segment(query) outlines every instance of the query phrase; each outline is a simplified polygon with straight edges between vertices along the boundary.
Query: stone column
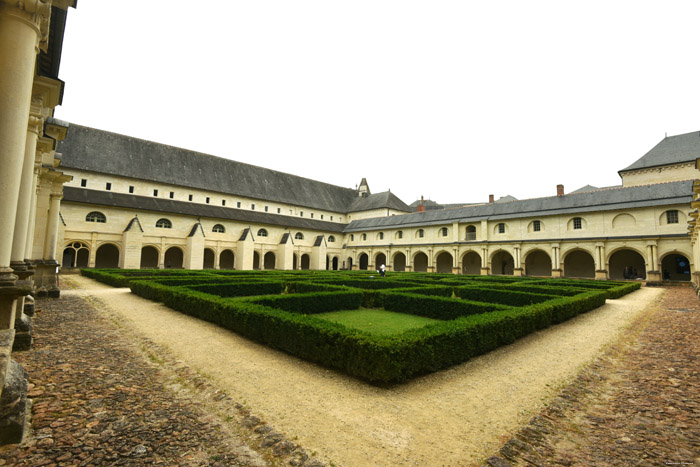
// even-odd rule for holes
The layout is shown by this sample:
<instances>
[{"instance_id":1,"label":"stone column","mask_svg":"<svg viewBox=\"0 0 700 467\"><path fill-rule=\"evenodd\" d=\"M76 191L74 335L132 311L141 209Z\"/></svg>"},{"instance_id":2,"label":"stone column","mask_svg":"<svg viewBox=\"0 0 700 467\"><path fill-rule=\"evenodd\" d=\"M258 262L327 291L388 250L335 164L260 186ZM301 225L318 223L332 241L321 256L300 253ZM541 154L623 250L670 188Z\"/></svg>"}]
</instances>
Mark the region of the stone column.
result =
<instances>
[{"instance_id":1,"label":"stone column","mask_svg":"<svg viewBox=\"0 0 700 467\"><path fill-rule=\"evenodd\" d=\"M519 245L514 247L514 276L523 276L523 268L521 262L521 246Z\"/></svg>"},{"instance_id":2,"label":"stone column","mask_svg":"<svg viewBox=\"0 0 700 467\"><path fill-rule=\"evenodd\" d=\"M406 272L410 272L413 270L411 260L410 249L406 249L404 253L405 253L406 263L405 270Z\"/></svg>"},{"instance_id":3,"label":"stone column","mask_svg":"<svg viewBox=\"0 0 700 467\"><path fill-rule=\"evenodd\" d=\"M481 259L482 263L481 268L481 275L489 275L490 270L488 260L488 249L484 247L482 250ZM482 221L482 227L484 226L483 225L485 221Z\"/></svg>"},{"instance_id":4,"label":"stone column","mask_svg":"<svg viewBox=\"0 0 700 467\"><path fill-rule=\"evenodd\" d=\"M50 204L48 214L48 219L45 243L44 244L44 260L51 260L56 261L56 245L58 233L59 222L60 202L62 198L62 193L53 191L50 196Z\"/></svg>"},{"instance_id":5,"label":"stone column","mask_svg":"<svg viewBox=\"0 0 700 467\"><path fill-rule=\"evenodd\" d=\"M647 260L648 268L646 276L646 280L649 282L660 282L662 279L662 273L658 257L658 248L657 243L655 241L647 243Z\"/></svg>"},{"instance_id":6,"label":"stone column","mask_svg":"<svg viewBox=\"0 0 700 467\"><path fill-rule=\"evenodd\" d=\"M459 260L458 255L459 251L457 248L453 248L453 262L452 273L455 274L459 274L462 272L459 264ZM456 222L455 225L457 225Z\"/></svg>"},{"instance_id":7,"label":"stone column","mask_svg":"<svg viewBox=\"0 0 700 467\"><path fill-rule=\"evenodd\" d=\"M562 267L560 259L560 248L559 244L551 244L552 258L552 266L553 264L552 273L552 277L557 278L562 277L563 275Z\"/></svg>"},{"instance_id":8,"label":"stone column","mask_svg":"<svg viewBox=\"0 0 700 467\"><path fill-rule=\"evenodd\" d=\"M34 236L36 221L36 212L38 192L38 179L41 167L41 164L36 162L36 158L35 157L32 181L31 199L30 208L29 226L28 229L25 247L25 258L33 259L33 248Z\"/></svg>"},{"instance_id":9,"label":"stone column","mask_svg":"<svg viewBox=\"0 0 700 467\"><path fill-rule=\"evenodd\" d=\"M605 244L601 242L595 244L595 265L596 263L595 279L602 280L608 279L608 271L606 267L605 260Z\"/></svg>"}]
</instances>

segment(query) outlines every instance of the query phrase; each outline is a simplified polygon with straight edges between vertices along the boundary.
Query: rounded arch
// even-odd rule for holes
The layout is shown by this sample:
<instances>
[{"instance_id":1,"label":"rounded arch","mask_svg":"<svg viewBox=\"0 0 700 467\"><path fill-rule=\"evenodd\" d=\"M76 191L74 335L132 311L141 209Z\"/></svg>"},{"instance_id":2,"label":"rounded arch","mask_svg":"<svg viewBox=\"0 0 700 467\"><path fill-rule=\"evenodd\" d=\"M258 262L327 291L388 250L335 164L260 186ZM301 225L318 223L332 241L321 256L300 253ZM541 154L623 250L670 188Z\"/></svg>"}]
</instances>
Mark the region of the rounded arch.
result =
<instances>
[{"instance_id":1,"label":"rounded arch","mask_svg":"<svg viewBox=\"0 0 700 467\"><path fill-rule=\"evenodd\" d=\"M296 232L294 238L294 239L299 240L303 240L304 238L304 237L303 233L300 232Z\"/></svg>"},{"instance_id":2,"label":"rounded arch","mask_svg":"<svg viewBox=\"0 0 700 467\"><path fill-rule=\"evenodd\" d=\"M172 223L169 219L165 218L160 218L162 219L157 220L155 224L156 229L157 228L164 228L171 229L172 227Z\"/></svg>"},{"instance_id":3,"label":"rounded arch","mask_svg":"<svg viewBox=\"0 0 700 467\"><path fill-rule=\"evenodd\" d=\"M469 251L464 253L461 260L462 268L462 274L477 275L481 274L481 267L482 261L481 257L477 252L473 251Z\"/></svg>"},{"instance_id":4,"label":"rounded arch","mask_svg":"<svg viewBox=\"0 0 700 467\"><path fill-rule=\"evenodd\" d=\"M406 270L406 257L404 253L400 252L396 252L392 258L392 267L394 271L402 272Z\"/></svg>"},{"instance_id":5,"label":"rounded arch","mask_svg":"<svg viewBox=\"0 0 700 467\"><path fill-rule=\"evenodd\" d=\"M353 259L352 257L348 257L347 260L347 268L348 270L352 270L353 264Z\"/></svg>"},{"instance_id":6,"label":"rounded arch","mask_svg":"<svg viewBox=\"0 0 700 467\"><path fill-rule=\"evenodd\" d=\"M543 223L540 219L536 219L529 222L527 229L529 233L531 233L540 232L545 230L545 228L544 221Z\"/></svg>"},{"instance_id":7,"label":"rounded arch","mask_svg":"<svg viewBox=\"0 0 700 467\"><path fill-rule=\"evenodd\" d=\"M98 247L96 251L95 262L95 268L118 268L119 264L120 251L116 244L106 243Z\"/></svg>"},{"instance_id":8,"label":"rounded arch","mask_svg":"<svg viewBox=\"0 0 700 467\"><path fill-rule=\"evenodd\" d=\"M368 269L369 261L369 257L367 253L361 253L358 257L359 269L362 270L366 270Z\"/></svg>"},{"instance_id":9,"label":"rounded arch","mask_svg":"<svg viewBox=\"0 0 700 467\"><path fill-rule=\"evenodd\" d=\"M609 255L608 262L608 274L611 279L619 280L624 279L646 279L646 266L644 257L639 252L632 248L625 247L617 249Z\"/></svg>"},{"instance_id":10,"label":"rounded arch","mask_svg":"<svg viewBox=\"0 0 700 467\"><path fill-rule=\"evenodd\" d=\"M77 268L88 267L90 251L88 245L85 243L77 241L72 241L65 246L62 257L62 266L66 268Z\"/></svg>"},{"instance_id":11,"label":"rounded arch","mask_svg":"<svg viewBox=\"0 0 700 467\"><path fill-rule=\"evenodd\" d=\"M534 249L529 251L528 251L525 257L525 275L530 276L552 276L552 266L551 257L545 251L538 249Z\"/></svg>"},{"instance_id":12,"label":"rounded arch","mask_svg":"<svg viewBox=\"0 0 700 467\"><path fill-rule=\"evenodd\" d=\"M332 270L338 270L339 268L339 257L334 255L331 261L331 266Z\"/></svg>"},{"instance_id":13,"label":"rounded arch","mask_svg":"<svg viewBox=\"0 0 700 467\"><path fill-rule=\"evenodd\" d=\"M310 257L307 253L301 255L301 269L306 270L310 269Z\"/></svg>"},{"instance_id":14,"label":"rounded arch","mask_svg":"<svg viewBox=\"0 0 700 467\"><path fill-rule=\"evenodd\" d=\"M164 259L165 267L169 269L182 269L184 256L183 251L180 247L172 246L165 251Z\"/></svg>"},{"instance_id":15,"label":"rounded arch","mask_svg":"<svg viewBox=\"0 0 700 467\"><path fill-rule=\"evenodd\" d=\"M86 221L87 222L106 223L106 217L102 212L96 211L92 211L87 214L85 219Z\"/></svg>"},{"instance_id":16,"label":"rounded arch","mask_svg":"<svg viewBox=\"0 0 700 467\"><path fill-rule=\"evenodd\" d=\"M505 222L500 222L495 225L493 229L493 233L496 235L502 235L508 233L508 226Z\"/></svg>"},{"instance_id":17,"label":"rounded arch","mask_svg":"<svg viewBox=\"0 0 700 467\"><path fill-rule=\"evenodd\" d=\"M384 232L378 232L376 236L376 239L379 240L383 240L384 238Z\"/></svg>"},{"instance_id":18,"label":"rounded arch","mask_svg":"<svg viewBox=\"0 0 700 467\"><path fill-rule=\"evenodd\" d=\"M225 227L221 224L215 224L212 229L212 232L217 233L225 233Z\"/></svg>"},{"instance_id":19,"label":"rounded arch","mask_svg":"<svg viewBox=\"0 0 700 467\"><path fill-rule=\"evenodd\" d=\"M452 273L453 264L454 260L452 254L446 251L443 251L438 253L435 259L436 273Z\"/></svg>"},{"instance_id":20,"label":"rounded arch","mask_svg":"<svg viewBox=\"0 0 700 467\"><path fill-rule=\"evenodd\" d=\"M259 270L260 268L260 254L258 251L254 251L253 254L253 270Z\"/></svg>"},{"instance_id":21,"label":"rounded arch","mask_svg":"<svg viewBox=\"0 0 700 467\"><path fill-rule=\"evenodd\" d=\"M270 251L271 252L267 252L264 256L263 267L266 270L272 270L276 268L276 257L275 253Z\"/></svg>"},{"instance_id":22,"label":"rounded arch","mask_svg":"<svg viewBox=\"0 0 700 467\"><path fill-rule=\"evenodd\" d=\"M476 226L472 225L468 225L466 228L466 235L465 239L468 241L472 240L476 240L477 230L476 231Z\"/></svg>"},{"instance_id":23,"label":"rounded arch","mask_svg":"<svg viewBox=\"0 0 700 467\"><path fill-rule=\"evenodd\" d=\"M585 218L578 216L569 219L567 223L567 230L571 231L576 230L583 230L587 228L587 222Z\"/></svg>"},{"instance_id":24,"label":"rounded arch","mask_svg":"<svg viewBox=\"0 0 700 467\"><path fill-rule=\"evenodd\" d=\"M215 267L215 255L216 257L214 250L209 248L205 248L204 250L203 259L203 268L206 269L214 269Z\"/></svg>"},{"instance_id":25,"label":"rounded arch","mask_svg":"<svg viewBox=\"0 0 700 467\"><path fill-rule=\"evenodd\" d=\"M268 235L268 233L266 229L262 228L257 231L257 236L260 237L267 237Z\"/></svg>"},{"instance_id":26,"label":"rounded arch","mask_svg":"<svg viewBox=\"0 0 700 467\"><path fill-rule=\"evenodd\" d=\"M419 251L413 255L413 270L417 272L428 272L428 257L426 253Z\"/></svg>"},{"instance_id":27,"label":"rounded arch","mask_svg":"<svg viewBox=\"0 0 700 467\"><path fill-rule=\"evenodd\" d=\"M626 229L634 227L636 224L636 220L634 216L628 213L622 213L615 216L612 221L612 229Z\"/></svg>"},{"instance_id":28,"label":"rounded arch","mask_svg":"<svg viewBox=\"0 0 700 467\"><path fill-rule=\"evenodd\" d=\"M442 227L438 229L438 236L441 237L448 237L449 235L449 228L447 227Z\"/></svg>"},{"instance_id":29,"label":"rounded arch","mask_svg":"<svg viewBox=\"0 0 700 467\"><path fill-rule=\"evenodd\" d=\"M583 249L573 249L568 251L567 251L563 257L564 269L564 277L585 278L595 278L595 262L591 253Z\"/></svg>"},{"instance_id":30,"label":"rounded arch","mask_svg":"<svg viewBox=\"0 0 700 467\"><path fill-rule=\"evenodd\" d=\"M151 245L147 245L142 247L141 251L140 268L143 269L154 268L158 268L159 264L159 257L160 253L157 247Z\"/></svg>"},{"instance_id":31,"label":"rounded arch","mask_svg":"<svg viewBox=\"0 0 700 467\"><path fill-rule=\"evenodd\" d=\"M374 265L375 269L379 269L379 268L382 264L386 265L387 263L387 259L385 254L383 253L376 253L374 261Z\"/></svg>"},{"instance_id":32,"label":"rounded arch","mask_svg":"<svg viewBox=\"0 0 700 467\"><path fill-rule=\"evenodd\" d=\"M686 225L686 218L685 214L678 210L674 209L670 209L665 211L660 215L659 220L659 225L674 225L679 224Z\"/></svg>"},{"instance_id":33,"label":"rounded arch","mask_svg":"<svg viewBox=\"0 0 700 467\"><path fill-rule=\"evenodd\" d=\"M335 237L333 235L329 235L327 241L329 243L334 243L335 241Z\"/></svg>"},{"instance_id":34,"label":"rounded arch","mask_svg":"<svg viewBox=\"0 0 700 467\"><path fill-rule=\"evenodd\" d=\"M691 274L690 261L688 260L688 256L677 252L670 252L661 257L662 278L663 280L682 281L686 282L691 280Z\"/></svg>"},{"instance_id":35,"label":"rounded arch","mask_svg":"<svg viewBox=\"0 0 700 467\"><path fill-rule=\"evenodd\" d=\"M425 233L424 229L418 229L415 234L415 238L424 238L425 234Z\"/></svg>"},{"instance_id":36,"label":"rounded arch","mask_svg":"<svg viewBox=\"0 0 700 467\"><path fill-rule=\"evenodd\" d=\"M498 250L492 255L491 264L491 273L495 275L513 275L514 269L514 260L512 255L508 251L504 250Z\"/></svg>"},{"instance_id":37,"label":"rounded arch","mask_svg":"<svg viewBox=\"0 0 700 467\"><path fill-rule=\"evenodd\" d=\"M225 249L220 253L219 258L219 269L227 269L232 270L235 266L235 255L231 249Z\"/></svg>"}]
</instances>

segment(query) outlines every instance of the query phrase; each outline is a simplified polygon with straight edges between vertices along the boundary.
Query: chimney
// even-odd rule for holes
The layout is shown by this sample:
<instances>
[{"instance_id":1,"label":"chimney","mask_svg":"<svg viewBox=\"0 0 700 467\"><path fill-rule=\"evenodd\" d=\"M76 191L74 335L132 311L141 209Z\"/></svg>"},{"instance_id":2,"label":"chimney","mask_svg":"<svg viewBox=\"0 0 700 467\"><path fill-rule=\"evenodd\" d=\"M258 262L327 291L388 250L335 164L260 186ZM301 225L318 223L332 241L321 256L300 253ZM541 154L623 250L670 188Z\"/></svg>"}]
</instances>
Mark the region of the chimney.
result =
<instances>
[{"instance_id":1,"label":"chimney","mask_svg":"<svg viewBox=\"0 0 700 467\"><path fill-rule=\"evenodd\" d=\"M495 195L491 194L489 196L489 203L494 203L495 199L494 200L494 196Z\"/></svg>"},{"instance_id":2,"label":"chimney","mask_svg":"<svg viewBox=\"0 0 700 467\"><path fill-rule=\"evenodd\" d=\"M424 198L425 197L421 196L421 200L417 208L417 212L425 212Z\"/></svg>"},{"instance_id":3,"label":"chimney","mask_svg":"<svg viewBox=\"0 0 700 467\"><path fill-rule=\"evenodd\" d=\"M557 187L557 196L563 196L564 194L564 185L562 184L558 184Z\"/></svg>"}]
</instances>

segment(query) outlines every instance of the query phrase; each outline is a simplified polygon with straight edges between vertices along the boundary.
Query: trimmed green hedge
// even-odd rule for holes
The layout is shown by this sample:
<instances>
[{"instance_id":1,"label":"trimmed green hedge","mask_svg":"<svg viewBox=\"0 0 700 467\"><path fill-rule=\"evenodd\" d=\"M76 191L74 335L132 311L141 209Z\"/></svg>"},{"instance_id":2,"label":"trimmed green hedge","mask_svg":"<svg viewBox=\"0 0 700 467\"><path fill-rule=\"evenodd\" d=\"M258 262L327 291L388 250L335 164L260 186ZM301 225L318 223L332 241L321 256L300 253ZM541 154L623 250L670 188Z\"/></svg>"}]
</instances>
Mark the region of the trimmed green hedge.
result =
<instances>
[{"instance_id":1,"label":"trimmed green hedge","mask_svg":"<svg viewBox=\"0 0 700 467\"><path fill-rule=\"evenodd\" d=\"M422 316L440 320L453 320L460 317L474 314L485 313L500 309L505 309L506 307L497 304L476 302L437 296L427 296L414 293L396 292L381 292L383 307L387 310L403 313Z\"/></svg>"},{"instance_id":2,"label":"trimmed green hedge","mask_svg":"<svg viewBox=\"0 0 700 467\"><path fill-rule=\"evenodd\" d=\"M497 290L480 287L468 286L454 288L454 293L459 297L465 299L482 302L496 303L511 306L522 306L534 304L557 298L558 296L535 293L527 293L501 289Z\"/></svg>"},{"instance_id":3,"label":"trimmed green hedge","mask_svg":"<svg viewBox=\"0 0 700 467\"><path fill-rule=\"evenodd\" d=\"M274 296L265 296L245 299L249 302L290 312L304 314L312 314L344 310L350 310L359 308L362 301L362 292L358 291L337 291L335 292L317 292L302 294L298 294Z\"/></svg>"}]
</instances>

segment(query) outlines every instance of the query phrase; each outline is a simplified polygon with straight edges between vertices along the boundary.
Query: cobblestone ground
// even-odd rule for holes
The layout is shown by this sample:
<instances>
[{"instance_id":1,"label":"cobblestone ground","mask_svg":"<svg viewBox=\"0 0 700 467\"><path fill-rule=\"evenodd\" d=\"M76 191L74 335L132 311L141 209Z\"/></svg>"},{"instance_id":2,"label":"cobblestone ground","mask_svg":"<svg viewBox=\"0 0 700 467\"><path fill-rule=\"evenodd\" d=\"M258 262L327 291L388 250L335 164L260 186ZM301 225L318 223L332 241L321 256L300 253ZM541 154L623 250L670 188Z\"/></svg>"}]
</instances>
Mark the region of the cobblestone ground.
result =
<instances>
[{"instance_id":1,"label":"cobblestone ground","mask_svg":"<svg viewBox=\"0 0 700 467\"><path fill-rule=\"evenodd\" d=\"M29 397L33 400L32 432L22 445L11 445L0 448L0 465L56 466L60 465L268 465L267 460L247 446L256 443L254 435L248 444L188 396L170 386L178 386L164 371L164 362L149 361L138 340L124 338L115 323L106 321L87 300L76 296L65 296L60 299L42 299L37 302L38 313L33 320L35 342L32 350L12 354L28 373L30 385ZM222 394L215 399L230 399Z\"/></svg>"},{"instance_id":2,"label":"cobblestone ground","mask_svg":"<svg viewBox=\"0 0 700 467\"><path fill-rule=\"evenodd\" d=\"M622 341L609 349L606 354L584 370L572 384L563 389L557 398L502 448L498 454L487 461L490 466L553 465L619 466L648 465L700 465L700 302L691 288L675 287L669 289L633 326Z\"/></svg>"}]
</instances>

